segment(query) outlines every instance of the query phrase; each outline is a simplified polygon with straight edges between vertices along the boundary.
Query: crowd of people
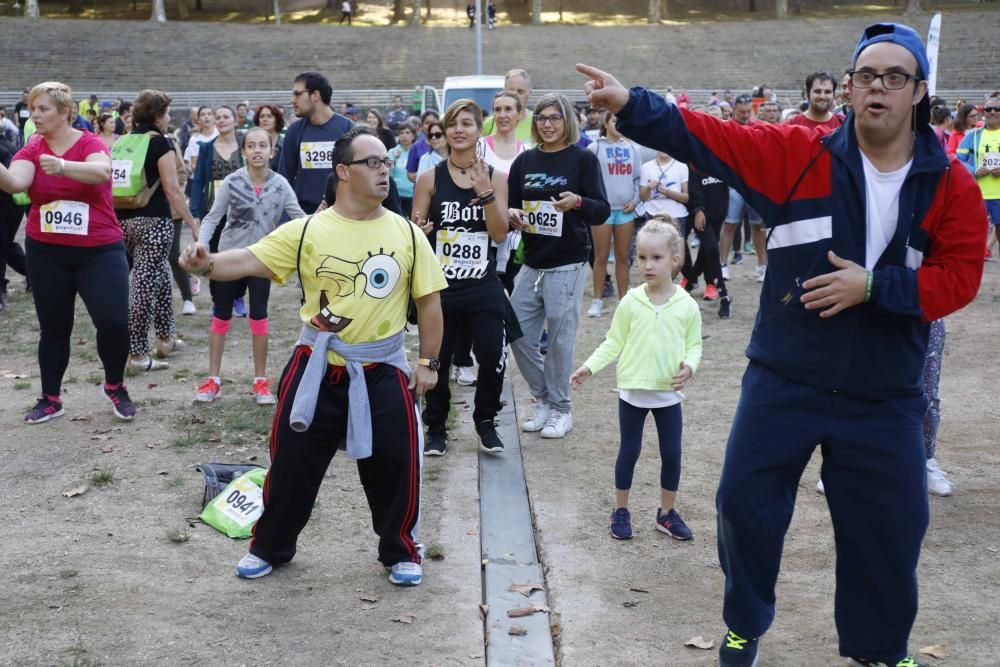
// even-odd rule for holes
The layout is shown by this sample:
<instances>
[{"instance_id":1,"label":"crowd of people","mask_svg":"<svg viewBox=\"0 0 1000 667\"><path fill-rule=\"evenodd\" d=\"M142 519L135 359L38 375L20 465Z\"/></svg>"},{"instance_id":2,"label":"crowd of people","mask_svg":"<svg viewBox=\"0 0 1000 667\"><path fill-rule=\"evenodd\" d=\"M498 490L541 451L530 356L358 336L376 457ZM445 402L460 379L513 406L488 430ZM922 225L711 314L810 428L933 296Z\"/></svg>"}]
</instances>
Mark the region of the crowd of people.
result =
<instances>
[{"instance_id":1,"label":"crowd of people","mask_svg":"<svg viewBox=\"0 0 1000 667\"><path fill-rule=\"evenodd\" d=\"M916 610L916 561L927 522L927 494L950 495L955 488L937 463L938 391L945 336L944 317L974 299L982 272L988 218L1000 240L1000 92L979 106L927 97L927 58L917 34L904 26L880 23L865 30L842 82L827 71L805 76L802 105L781 105L768 87L692 105L689 95L625 89L613 75L585 65L587 104L546 93L529 109L531 74L511 69L488 110L458 99L443 114L404 108L399 96L388 110L331 107L332 87L322 73L304 72L292 82L290 123L280 104L196 107L178 129L170 127L170 96L148 89L108 110L94 95L77 106L67 85L49 81L30 88L15 113L18 147L0 138L2 217L0 266L27 274L40 327L41 396L23 420L36 425L64 415L61 380L70 362L70 335L77 293L95 324L106 395L120 420L137 418L124 373L156 371L186 347L177 332L172 285L179 287L181 315L197 314L193 299L207 279L212 302L206 378L193 393L196 403L221 399L223 353L233 316L249 317L254 373L250 394L258 405L276 404L264 509L237 574L257 579L293 558L327 467L339 447L358 465L379 540L378 556L397 585L418 585L423 578L419 537L421 456L448 452L449 378L475 387L473 419L481 450L499 456L505 449L495 421L511 352L532 398L520 430L559 440L573 429L573 390L616 361L620 447L615 465L611 537L631 539L630 491L647 413L653 412L662 460L656 529L682 542L694 536L678 510L684 392L704 355L697 292L731 319L730 269L752 251L762 292L718 494L720 560L727 577L721 665L751 666L774 613L774 583L799 477L818 443L824 459L818 490L826 493L838 536L838 625L843 653L863 665L915 665L905 646ZM302 329L274 396L267 376L269 283L284 283L297 275ZM605 341L574 371L578 328L590 282L589 318L613 313ZM407 322L418 325L420 356L412 368L402 345ZM12 242L23 218L27 220L24 253Z\"/></svg>"}]
</instances>

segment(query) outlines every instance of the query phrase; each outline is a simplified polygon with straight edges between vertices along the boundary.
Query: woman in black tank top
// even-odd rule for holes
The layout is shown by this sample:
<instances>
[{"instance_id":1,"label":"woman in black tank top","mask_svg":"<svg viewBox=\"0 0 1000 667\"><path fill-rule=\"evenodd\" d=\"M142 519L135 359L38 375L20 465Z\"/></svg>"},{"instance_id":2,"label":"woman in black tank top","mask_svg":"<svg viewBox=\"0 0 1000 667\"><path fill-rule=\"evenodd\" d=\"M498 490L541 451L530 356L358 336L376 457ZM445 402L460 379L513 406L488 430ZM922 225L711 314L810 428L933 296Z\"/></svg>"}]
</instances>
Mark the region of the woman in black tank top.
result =
<instances>
[{"instance_id":1,"label":"woman in black tank top","mask_svg":"<svg viewBox=\"0 0 1000 667\"><path fill-rule=\"evenodd\" d=\"M450 155L446 161L418 175L413 198L413 221L427 234L450 285L440 294L445 326L440 355L439 378L447 378L456 342L464 331L470 335L479 364L473 417L484 451L502 452L503 444L496 432L494 420L500 407L500 395L506 363L507 298L496 272L494 243L503 242L507 233L507 190L504 175L494 172L477 156L476 149L482 130L482 113L473 101L462 99L450 105L443 119ZM447 434L445 424L450 408L450 390L446 379L425 395L424 421L428 427L428 436L425 440L425 455L443 455L446 449Z\"/></svg>"}]
</instances>

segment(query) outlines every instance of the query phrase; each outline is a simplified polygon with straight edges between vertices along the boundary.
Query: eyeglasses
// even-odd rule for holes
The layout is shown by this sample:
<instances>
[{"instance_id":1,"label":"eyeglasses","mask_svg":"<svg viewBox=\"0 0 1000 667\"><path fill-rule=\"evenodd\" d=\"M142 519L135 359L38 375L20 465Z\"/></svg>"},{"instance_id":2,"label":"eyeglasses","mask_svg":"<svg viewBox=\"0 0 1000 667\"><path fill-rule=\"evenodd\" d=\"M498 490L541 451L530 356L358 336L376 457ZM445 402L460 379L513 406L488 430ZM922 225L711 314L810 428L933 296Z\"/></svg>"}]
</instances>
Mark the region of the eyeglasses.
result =
<instances>
[{"instance_id":1,"label":"eyeglasses","mask_svg":"<svg viewBox=\"0 0 1000 667\"><path fill-rule=\"evenodd\" d=\"M380 166L384 166L388 169L392 169L394 165L394 161L388 158L369 157L367 158L356 160L346 163L348 165L357 165L364 164L369 168L374 170L379 168Z\"/></svg>"},{"instance_id":2,"label":"eyeglasses","mask_svg":"<svg viewBox=\"0 0 1000 667\"><path fill-rule=\"evenodd\" d=\"M864 70L862 71L855 71L847 72L850 76L853 85L860 88L868 88L872 86L876 80L881 80L883 86L888 90L898 90L903 88L908 84L910 80L919 81L919 77L905 72L888 72L880 74Z\"/></svg>"},{"instance_id":3,"label":"eyeglasses","mask_svg":"<svg viewBox=\"0 0 1000 667\"><path fill-rule=\"evenodd\" d=\"M544 125L548 124L555 125L563 122L564 118L563 114L551 114L549 115L537 115L533 116L534 122L538 125Z\"/></svg>"},{"instance_id":4,"label":"eyeglasses","mask_svg":"<svg viewBox=\"0 0 1000 667\"><path fill-rule=\"evenodd\" d=\"M991 113L1000 112L1000 106L992 106L990 107L984 107L984 112L989 113Z\"/></svg>"},{"instance_id":5,"label":"eyeglasses","mask_svg":"<svg viewBox=\"0 0 1000 667\"><path fill-rule=\"evenodd\" d=\"M435 133L430 133L426 136L431 139L438 139L443 138L444 134L440 132L433 132Z\"/></svg>"}]
</instances>

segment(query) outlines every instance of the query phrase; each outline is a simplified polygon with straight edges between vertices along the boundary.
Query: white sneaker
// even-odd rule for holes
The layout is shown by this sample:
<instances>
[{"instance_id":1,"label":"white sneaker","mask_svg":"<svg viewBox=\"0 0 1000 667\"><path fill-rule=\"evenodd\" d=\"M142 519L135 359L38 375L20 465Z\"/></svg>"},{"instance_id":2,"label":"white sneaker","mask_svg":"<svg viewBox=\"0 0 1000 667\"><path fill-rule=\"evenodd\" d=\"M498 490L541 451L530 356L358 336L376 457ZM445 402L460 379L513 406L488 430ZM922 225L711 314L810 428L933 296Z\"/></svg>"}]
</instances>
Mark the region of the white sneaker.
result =
<instances>
[{"instance_id":1,"label":"white sneaker","mask_svg":"<svg viewBox=\"0 0 1000 667\"><path fill-rule=\"evenodd\" d=\"M756 270L756 278L758 282L764 282L765 277L767 268L767 265L759 265Z\"/></svg>"},{"instance_id":2,"label":"white sneaker","mask_svg":"<svg viewBox=\"0 0 1000 667\"><path fill-rule=\"evenodd\" d=\"M816 492L820 494L825 494L825 490L824 485L822 480L820 479L817 483L816 488Z\"/></svg>"},{"instance_id":3,"label":"white sneaker","mask_svg":"<svg viewBox=\"0 0 1000 667\"><path fill-rule=\"evenodd\" d=\"M591 304L587 312L587 316L593 318L601 316L603 313L603 303L601 299L593 299Z\"/></svg>"},{"instance_id":4,"label":"white sneaker","mask_svg":"<svg viewBox=\"0 0 1000 667\"><path fill-rule=\"evenodd\" d=\"M551 413L551 411L547 403L543 403L539 402L534 404L532 415L529 419L522 423L522 430L526 432L534 432L541 431L546 425Z\"/></svg>"},{"instance_id":5,"label":"white sneaker","mask_svg":"<svg viewBox=\"0 0 1000 667\"><path fill-rule=\"evenodd\" d=\"M721 273L724 280L730 280L730 275L729 268L727 264L721 264Z\"/></svg>"},{"instance_id":6,"label":"white sneaker","mask_svg":"<svg viewBox=\"0 0 1000 667\"><path fill-rule=\"evenodd\" d=\"M477 375L473 366L455 366L455 380L459 385L466 386L472 386L476 384L477 380Z\"/></svg>"},{"instance_id":7,"label":"white sneaker","mask_svg":"<svg viewBox=\"0 0 1000 667\"><path fill-rule=\"evenodd\" d=\"M195 304L190 300L186 300L183 302L181 314L185 316L193 316L197 311Z\"/></svg>"},{"instance_id":8,"label":"white sneaker","mask_svg":"<svg viewBox=\"0 0 1000 667\"><path fill-rule=\"evenodd\" d=\"M565 413L557 411L553 411L546 422L541 434L542 438L562 438L567 433L572 430L572 415L568 412Z\"/></svg>"},{"instance_id":9,"label":"white sneaker","mask_svg":"<svg viewBox=\"0 0 1000 667\"><path fill-rule=\"evenodd\" d=\"M931 458L926 461L928 492L933 495L944 497L952 496L954 490L954 484L946 478L946 473L939 468L936 458Z\"/></svg>"}]
</instances>

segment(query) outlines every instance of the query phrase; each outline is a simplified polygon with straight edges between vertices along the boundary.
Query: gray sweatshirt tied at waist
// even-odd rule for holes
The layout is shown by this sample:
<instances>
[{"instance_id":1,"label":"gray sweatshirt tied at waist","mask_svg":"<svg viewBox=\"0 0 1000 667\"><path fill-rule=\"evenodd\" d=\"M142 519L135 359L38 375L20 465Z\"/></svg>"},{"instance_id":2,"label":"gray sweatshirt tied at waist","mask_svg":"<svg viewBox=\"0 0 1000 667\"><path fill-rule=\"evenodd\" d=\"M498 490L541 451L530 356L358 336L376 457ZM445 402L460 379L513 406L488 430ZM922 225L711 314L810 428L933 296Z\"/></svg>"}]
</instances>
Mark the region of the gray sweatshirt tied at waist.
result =
<instances>
[{"instance_id":1,"label":"gray sweatshirt tied at waist","mask_svg":"<svg viewBox=\"0 0 1000 667\"><path fill-rule=\"evenodd\" d=\"M366 343L348 344L332 332L320 332L308 326L303 326L297 344L312 346L312 352L295 395L290 416L290 427L297 432L304 432L310 427L315 413L319 391L327 368L326 351L331 350L345 359L350 382L348 392L347 457L355 460L371 457L373 441L371 411L363 363L381 363L390 365L401 370L409 377L411 373L404 347L404 331L385 339Z\"/></svg>"}]
</instances>

